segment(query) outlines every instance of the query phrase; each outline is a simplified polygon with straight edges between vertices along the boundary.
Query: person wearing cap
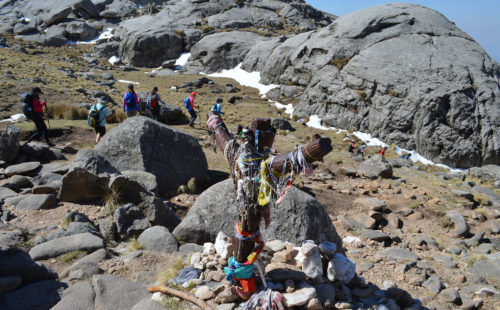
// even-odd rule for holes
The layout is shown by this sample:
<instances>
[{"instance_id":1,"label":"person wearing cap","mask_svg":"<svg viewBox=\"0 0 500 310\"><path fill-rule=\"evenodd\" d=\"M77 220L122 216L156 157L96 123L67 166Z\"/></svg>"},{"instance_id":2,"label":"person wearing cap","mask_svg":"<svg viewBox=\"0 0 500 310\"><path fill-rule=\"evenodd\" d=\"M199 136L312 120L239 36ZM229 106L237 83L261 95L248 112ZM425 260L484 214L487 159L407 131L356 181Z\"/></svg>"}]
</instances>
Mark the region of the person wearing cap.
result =
<instances>
[{"instance_id":1,"label":"person wearing cap","mask_svg":"<svg viewBox=\"0 0 500 310\"><path fill-rule=\"evenodd\" d=\"M192 92L191 95L184 100L184 104L186 109L191 116L191 118L189 124L190 127L194 127L194 121L196 120L197 116L197 114L195 110L193 109L199 109L199 106L195 105L194 100L197 95L197 93L196 92Z\"/></svg>"},{"instance_id":2,"label":"person wearing cap","mask_svg":"<svg viewBox=\"0 0 500 310\"><path fill-rule=\"evenodd\" d=\"M162 101L160 95L156 92L158 92L158 87L155 86L152 91L148 96L147 101L147 108L151 111L154 120L159 121L160 111L160 104Z\"/></svg>"},{"instance_id":3,"label":"person wearing cap","mask_svg":"<svg viewBox=\"0 0 500 310\"><path fill-rule=\"evenodd\" d=\"M96 138L95 140L96 144L101 140L104 135L105 135L106 131L105 124L106 126L106 121L110 121L113 116L116 113L113 109L111 115L109 112L106 106L107 98L103 95L99 100L97 104L93 105L90 110L89 113L93 111L93 110L97 110L99 114L99 123L94 127L96 134Z\"/></svg>"},{"instance_id":4,"label":"person wearing cap","mask_svg":"<svg viewBox=\"0 0 500 310\"><path fill-rule=\"evenodd\" d=\"M217 114L221 115L225 113L223 112L222 111L222 105L223 99L220 97L219 96L216 100L216 101L211 108L210 112L217 112Z\"/></svg>"},{"instance_id":5,"label":"person wearing cap","mask_svg":"<svg viewBox=\"0 0 500 310\"><path fill-rule=\"evenodd\" d=\"M123 99L123 110L126 114L128 118L129 117L136 116L139 109L139 100L137 94L135 93L133 84L129 84L127 92L124 94Z\"/></svg>"},{"instance_id":6,"label":"person wearing cap","mask_svg":"<svg viewBox=\"0 0 500 310\"><path fill-rule=\"evenodd\" d=\"M379 154L382 156L385 156L385 153L388 148L387 146L383 146L385 147L381 147Z\"/></svg>"},{"instance_id":7,"label":"person wearing cap","mask_svg":"<svg viewBox=\"0 0 500 310\"><path fill-rule=\"evenodd\" d=\"M48 130L46 125L44 121L44 117L43 108L46 104L46 102L40 100L40 94L43 94L42 90L38 87L33 87L31 92L32 98L32 119L35 124L37 131L31 136L28 139L25 143L26 144L37 138L43 137L49 146L55 146L50 141L48 135Z\"/></svg>"}]
</instances>

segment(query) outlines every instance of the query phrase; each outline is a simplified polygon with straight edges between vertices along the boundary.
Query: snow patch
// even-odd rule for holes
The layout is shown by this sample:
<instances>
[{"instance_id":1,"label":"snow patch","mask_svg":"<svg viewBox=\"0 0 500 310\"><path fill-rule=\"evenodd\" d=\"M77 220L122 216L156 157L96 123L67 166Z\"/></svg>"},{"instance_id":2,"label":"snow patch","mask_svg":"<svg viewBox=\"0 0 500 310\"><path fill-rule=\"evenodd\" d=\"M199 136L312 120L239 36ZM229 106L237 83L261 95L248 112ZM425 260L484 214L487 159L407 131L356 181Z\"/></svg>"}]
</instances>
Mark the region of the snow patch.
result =
<instances>
[{"instance_id":1,"label":"snow patch","mask_svg":"<svg viewBox=\"0 0 500 310\"><path fill-rule=\"evenodd\" d=\"M293 104L290 103L290 104L285 105L278 102L277 101L269 100L269 101L273 103L273 105L277 107L279 109L285 109L285 113L288 114L289 114L290 118L293 114L294 110Z\"/></svg>"},{"instance_id":2,"label":"snow patch","mask_svg":"<svg viewBox=\"0 0 500 310\"><path fill-rule=\"evenodd\" d=\"M180 56L176 61L174 65L174 66L178 66L182 67L185 66L191 56L191 53L184 53L180 55Z\"/></svg>"},{"instance_id":3,"label":"snow patch","mask_svg":"<svg viewBox=\"0 0 500 310\"><path fill-rule=\"evenodd\" d=\"M112 64L113 65L114 65L119 62L120 62L120 58L117 57L117 56L113 56L109 58L108 62Z\"/></svg>"},{"instance_id":4,"label":"snow patch","mask_svg":"<svg viewBox=\"0 0 500 310\"><path fill-rule=\"evenodd\" d=\"M417 153L415 150L411 151L396 146L395 151L399 156L404 152L411 154L410 159L414 162L420 162L425 165L432 165L444 168L449 170L453 172L462 172L467 169L462 169L452 168L446 165L441 164L437 164L430 160ZM384 147L388 146L386 143L378 139L367 133L357 131L352 134L369 146L377 146ZM338 130L338 132L345 131L334 127L328 127L321 125L321 120L318 115L311 115L306 125L310 127L322 130ZM350 139L347 137L342 140L346 141Z\"/></svg>"},{"instance_id":5,"label":"snow patch","mask_svg":"<svg viewBox=\"0 0 500 310\"><path fill-rule=\"evenodd\" d=\"M11 116L7 119L2 120L0 121L1 123L5 122L9 122L13 123L25 120L26 118L26 116L25 115L21 113L22 114L16 114Z\"/></svg>"},{"instance_id":6,"label":"snow patch","mask_svg":"<svg viewBox=\"0 0 500 310\"><path fill-rule=\"evenodd\" d=\"M121 83L132 84L138 85L141 83L132 81L124 80L119 80L117 81Z\"/></svg>"},{"instance_id":7,"label":"snow patch","mask_svg":"<svg viewBox=\"0 0 500 310\"><path fill-rule=\"evenodd\" d=\"M95 44L98 40L105 39L109 39L113 37L114 36L113 32L113 28L107 28L107 30L103 32L97 37L93 39L85 41L71 41L73 40L68 41L69 46L70 45L75 44Z\"/></svg>"},{"instance_id":8,"label":"snow patch","mask_svg":"<svg viewBox=\"0 0 500 310\"><path fill-rule=\"evenodd\" d=\"M275 84L265 85L260 83L261 76L260 72L248 72L241 68L242 64L243 63L239 63L235 68L227 70L223 70L219 72L207 75L213 77L218 77L231 78L238 82L240 85L250 87L257 88L260 94L264 95L270 90L280 86Z\"/></svg>"}]
</instances>

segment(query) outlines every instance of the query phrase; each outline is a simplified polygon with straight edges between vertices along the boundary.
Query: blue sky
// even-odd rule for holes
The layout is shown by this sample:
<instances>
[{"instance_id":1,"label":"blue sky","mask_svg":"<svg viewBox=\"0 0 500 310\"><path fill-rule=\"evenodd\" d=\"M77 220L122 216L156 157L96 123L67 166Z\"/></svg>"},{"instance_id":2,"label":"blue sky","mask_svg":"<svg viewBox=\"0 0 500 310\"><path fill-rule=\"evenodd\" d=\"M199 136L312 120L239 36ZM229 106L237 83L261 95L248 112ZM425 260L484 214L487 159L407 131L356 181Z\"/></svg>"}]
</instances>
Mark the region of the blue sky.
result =
<instances>
[{"instance_id":1,"label":"blue sky","mask_svg":"<svg viewBox=\"0 0 500 310\"><path fill-rule=\"evenodd\" d=\"M437 1L423 0L421 1L402 1L400 2L415 3L428 7L438 11L444 15L477 41L487 52L490 56L500 63L500 1L496 0L478 0L474 1L468 0L441 0ZM393 1L367 0L306 0L307 3L318 9L338 16L342 16L364 8L386 3L395 2Z\"/></svg>"}]
</instances>

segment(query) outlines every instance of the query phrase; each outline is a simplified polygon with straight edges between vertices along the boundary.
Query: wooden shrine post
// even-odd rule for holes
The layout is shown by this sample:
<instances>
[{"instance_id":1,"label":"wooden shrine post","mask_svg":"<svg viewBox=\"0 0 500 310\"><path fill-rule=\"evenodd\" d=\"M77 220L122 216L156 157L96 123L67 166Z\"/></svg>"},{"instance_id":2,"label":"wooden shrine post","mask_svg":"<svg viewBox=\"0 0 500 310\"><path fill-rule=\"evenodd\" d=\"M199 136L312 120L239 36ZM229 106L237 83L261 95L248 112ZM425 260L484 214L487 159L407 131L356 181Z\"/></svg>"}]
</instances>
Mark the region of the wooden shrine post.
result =
<instances>
[{"instance_id":1,"label":"wooden shrine post","mask_svg":"<svg viewBox=\"0 0 500 310\"><path fill-rule=\"evenodd\" d=\"M269 158L269 151L274 141L275 131L271 126L270 119L254 119L251 128L244 135L244 141L240 143L231 137L221 117L215 112L209 112L207 123L210 132L213 137L218 148L225 156L237 192L240 229L248 234L252 234L258 231L263 215L266 216L265 211L269 212L269 204L262 206L257 203L257 198L259 194L260 184L259 176L262 161ZM333 149L329 138L323 138L316 134L310 144L300 147L288 153L280 154L273 157L269 167L271 173L283 175L290 173L292 169L302 168L299 164L306 165L321 159ZM233 236L234 256L238 263L244 263L255 248L255 240L241 240ZM242 196L246 197L244 201L239 201ZM245 165L249 166L248 170Z\"/></svg>"}]
</instances>

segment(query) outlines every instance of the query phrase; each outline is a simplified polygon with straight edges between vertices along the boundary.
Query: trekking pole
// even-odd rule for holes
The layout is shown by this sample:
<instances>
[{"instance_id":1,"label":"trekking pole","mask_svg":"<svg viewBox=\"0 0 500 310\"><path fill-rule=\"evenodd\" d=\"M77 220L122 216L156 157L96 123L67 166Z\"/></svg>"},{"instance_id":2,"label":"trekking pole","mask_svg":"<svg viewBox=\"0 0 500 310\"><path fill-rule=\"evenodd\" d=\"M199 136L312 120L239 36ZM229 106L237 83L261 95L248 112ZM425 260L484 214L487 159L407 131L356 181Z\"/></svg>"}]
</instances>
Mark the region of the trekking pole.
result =
<instances>
[{"instance_id":1,"label":"trekking pole","mask_svg":"<svg viewBox=\"0 0 500 310\"><path fill-rule=\"evenodd\" d=\"M201 115L202 117L201 108L201 103L198 108L198 112L199 116L198 119L198 125L201 125Z\"/></svg>"},{"instance_id":2,"label":"trekking pole","mask_svg":"<svg viewBox=\"0 0 500 310\"><path fill-rule=\"evenodd\" d=\"M47 121L49 129L49 130L51 129L50 124L50 122L48 112L48 107L47 102L48 101L44 100L45 104L45 109L47 117Z\"/></svg>"}]
</instances>

